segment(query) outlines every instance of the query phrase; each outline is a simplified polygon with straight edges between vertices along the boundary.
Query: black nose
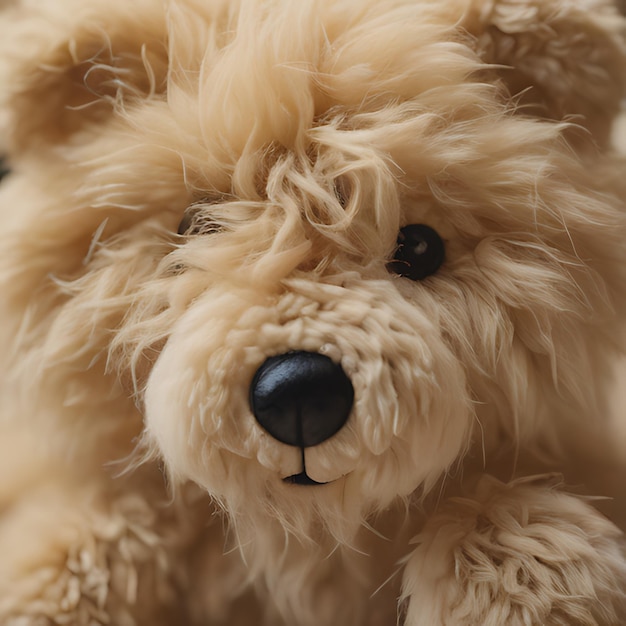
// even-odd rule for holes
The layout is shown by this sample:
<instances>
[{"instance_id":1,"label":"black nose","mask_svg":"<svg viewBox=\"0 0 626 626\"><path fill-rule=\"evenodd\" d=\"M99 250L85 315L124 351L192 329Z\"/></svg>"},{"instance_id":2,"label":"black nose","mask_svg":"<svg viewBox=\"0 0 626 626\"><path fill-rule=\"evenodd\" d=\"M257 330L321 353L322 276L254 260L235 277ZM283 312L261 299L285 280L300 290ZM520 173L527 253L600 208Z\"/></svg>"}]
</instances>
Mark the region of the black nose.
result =
<instances>
[{"instance_id":1,"label":"black nose","mask_svg":"<svg viewBox=\"0 0 626 626\"><path fill-rule=\"evenodd\" d=\"M314 446L328 439L341 429L348 419L353 404L354 392L351 382L341 367L326 356L313 352L295 351L267 359L257 371L251 384L250 401L252 411L260 425L276 439L287 444L300 447Z\"/></svg>"}]
</instances>

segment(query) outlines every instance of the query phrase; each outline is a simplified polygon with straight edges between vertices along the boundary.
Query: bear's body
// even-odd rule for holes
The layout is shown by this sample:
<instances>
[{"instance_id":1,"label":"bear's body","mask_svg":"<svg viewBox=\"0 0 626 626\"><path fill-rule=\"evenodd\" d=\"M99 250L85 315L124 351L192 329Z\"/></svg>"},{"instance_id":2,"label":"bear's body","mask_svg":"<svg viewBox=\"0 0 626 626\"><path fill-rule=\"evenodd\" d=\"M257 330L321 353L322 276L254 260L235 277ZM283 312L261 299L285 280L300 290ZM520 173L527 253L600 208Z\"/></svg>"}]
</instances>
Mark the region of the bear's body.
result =
<instances>
[{"instance_id":1,"label":"bear's body","mask_svg":"<svg viewBox=\"0 0 626 626\"><path fill-rule=\"evenodd\" d=\"M0 183L0 279L0 623L4 626L76 625L381 626L617 626L626 622L624 441L614 436L609 410L614 359L623 351L626 271L624 159L611 151L611 129L625 91L624 24L611 2L600 0L138 0L21 0L0 13L0 122L11 171Z\"/></svg>"}]
</instances>

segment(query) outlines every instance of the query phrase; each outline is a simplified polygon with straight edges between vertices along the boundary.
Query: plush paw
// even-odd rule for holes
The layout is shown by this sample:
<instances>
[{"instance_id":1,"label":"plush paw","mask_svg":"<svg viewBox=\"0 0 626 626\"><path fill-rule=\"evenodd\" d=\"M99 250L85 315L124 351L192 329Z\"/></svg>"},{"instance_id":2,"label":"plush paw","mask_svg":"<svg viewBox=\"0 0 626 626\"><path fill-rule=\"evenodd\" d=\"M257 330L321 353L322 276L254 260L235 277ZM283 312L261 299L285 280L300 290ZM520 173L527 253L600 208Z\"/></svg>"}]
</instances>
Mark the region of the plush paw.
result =
<instances>
[{"instance_id":1,"label":"plush paw","mask_svg":"<svg viewBox=\"0 0 626 626\"><path fill-rule=\"evenodd\" d=\"M504 484L490 477L483 477L473 497L451 499L443 505L416 539L418 546L407 560L403 584L403 596L406 608L405 626L616 626L626 623L626 556L620 531L582 498L560 491L555 480L544 476Z\"/></svg>"},{"instance_id":2,"label":"plush paw","mask_svg":"<svg viewBox=\"0 0 626 626\"><path fill-rule=\"evenodd\" d=\"M162 537L155 526L155 517L139 497L116 503L115 511L99 512L70 508L68 500L41 490L38 498L20 503L4 512L0 520L1 535L0 548L0 623L4 626L97 626L101 625L132 626L139 624L159 625L179 623L169 615L174 593Z\"/></svg>"}]
</instances>

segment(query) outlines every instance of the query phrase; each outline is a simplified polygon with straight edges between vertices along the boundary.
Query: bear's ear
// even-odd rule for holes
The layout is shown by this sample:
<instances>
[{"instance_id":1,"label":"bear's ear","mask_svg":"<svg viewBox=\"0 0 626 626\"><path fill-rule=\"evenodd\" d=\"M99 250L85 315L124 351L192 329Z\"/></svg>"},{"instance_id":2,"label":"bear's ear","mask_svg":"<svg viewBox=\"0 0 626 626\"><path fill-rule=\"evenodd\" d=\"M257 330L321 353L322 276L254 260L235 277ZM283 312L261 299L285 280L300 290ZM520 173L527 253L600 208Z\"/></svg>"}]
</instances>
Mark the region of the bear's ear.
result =
<instances>
[{"instance_id":1,"label":"bear's ear","mask_svg":"<svg viewBox=\"0 0 626 626\"><path fill-rule=\"evenodd\" d=\"M470 0L471 6L462 26L475 38L478 53L485 62L491 65L512 96L517 98L522 106L521 111L552 119L567 119L588 129L597 143L603 146L608 140L612 124L626 91L626 54L624 42L625 25L612 0Z\"/></svg>"},{"instance_id":2,"label":"bear's ear","mask_svg":"<svg viewBox=\"0 0 626 626\"><path fill-rule=\"evenodd\" d=\"M91 0L42 0L35 2L24 1L0 12L0 117L1 131L10 151L14 148L20 150L32 145L62 141L91 122L100 120L110 114L114 107L123 105L131 99L152 94L164 90L167 68L167 47L163 15L160 11L160 4L143 0L99 2Z\"/></svg>"}]
</instances>

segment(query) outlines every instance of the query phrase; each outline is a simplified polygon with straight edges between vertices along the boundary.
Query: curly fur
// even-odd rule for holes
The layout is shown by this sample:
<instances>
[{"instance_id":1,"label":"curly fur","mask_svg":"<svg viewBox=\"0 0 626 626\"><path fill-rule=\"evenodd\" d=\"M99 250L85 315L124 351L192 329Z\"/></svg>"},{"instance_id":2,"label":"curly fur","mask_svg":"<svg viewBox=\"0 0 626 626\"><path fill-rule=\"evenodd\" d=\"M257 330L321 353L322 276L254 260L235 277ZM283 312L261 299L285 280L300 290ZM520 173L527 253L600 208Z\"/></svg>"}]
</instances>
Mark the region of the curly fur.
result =
<instances>
[{"instance_id":1,"label":"curly fur","mask_svg":"<svg viewBox=\"0 0 626 626\"><path fill-rule=\"evenodd\" d=\"M5 8L0 19L0 119L12 169L1 188L2 375L1 389L2 477L0 484L0 616L3 624L312 624L501 625L616 625L626 620L626 564L620 532L589 501L548 480L524 478L557 470L586 494L614 495L610 480L623 476L623 451L611 441L607 400L612 358L623 350L622 320L626 309L623 158L610 152L610 131L625 90L623 22L605 0L318 0L306 3L281 0L24 1ZM281 481L301 470L301 450L273 440L256 422L248 406L249 381L266 357L291 350L318 351L341 363L356 390L353 413L338 435L305 451L307 472L324 487L302 488ZM446 242L446 262L437 274L417 284L387 271L401 225L423 222L436 228ZM183 217L190 228L175 234Z\"/></svg>"}]
</instances>

